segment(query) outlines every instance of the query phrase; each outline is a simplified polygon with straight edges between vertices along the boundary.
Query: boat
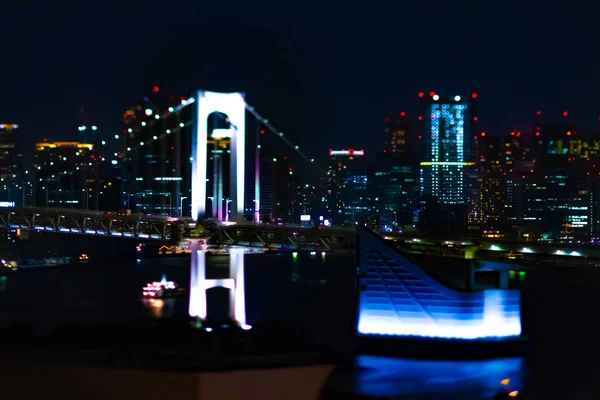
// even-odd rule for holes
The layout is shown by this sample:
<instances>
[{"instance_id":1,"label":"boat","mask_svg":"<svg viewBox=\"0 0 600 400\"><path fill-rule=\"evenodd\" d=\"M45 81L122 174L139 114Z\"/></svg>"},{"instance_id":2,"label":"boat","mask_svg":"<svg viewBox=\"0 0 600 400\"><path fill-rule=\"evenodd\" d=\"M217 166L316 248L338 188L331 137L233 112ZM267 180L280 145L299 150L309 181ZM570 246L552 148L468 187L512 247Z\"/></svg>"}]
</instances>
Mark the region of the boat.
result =
<instances>
[{"instance_id":1,"label":"boat","mask_svg":"<svg viewBox=\"0 0 600 400\"><path fill-rule=\"evenodd\" d=\"M157 299L171 297L175 297L184 294L184 289L177 286L175 282L167 280L164 275L160 281L156 281L148 283L144 286L142 290L142 294L143 298Z\"/></svg>"},{"instance_id":2,"label":"boat","mask_svg":"<svg viewBox=\"0 0 600 400\"><path fill-rule=\"evenodd\" d=\"M79 262L83 264L85 263L87 264L89 260L89 258L88 254L82 253L79 257Z\"/></svg>"}]
</instances>

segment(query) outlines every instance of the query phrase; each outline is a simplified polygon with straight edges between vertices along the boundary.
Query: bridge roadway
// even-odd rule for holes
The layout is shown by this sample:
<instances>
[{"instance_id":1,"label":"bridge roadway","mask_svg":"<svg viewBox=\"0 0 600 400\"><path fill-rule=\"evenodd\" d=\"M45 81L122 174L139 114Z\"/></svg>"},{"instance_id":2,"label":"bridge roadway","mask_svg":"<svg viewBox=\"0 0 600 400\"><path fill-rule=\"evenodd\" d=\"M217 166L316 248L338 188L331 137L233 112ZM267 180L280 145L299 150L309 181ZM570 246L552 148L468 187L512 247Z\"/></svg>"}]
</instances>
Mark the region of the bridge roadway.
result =
<instances>
[{"instance_id":1,"label":"bridge roadway","mask_svg":"<svg viewBox=\"0 0 600 400\"><path fill-rule=\"evenodd\" d=\"M492 261L508 262L522 265L537 264L550 264L570 266L600 266L600 246L595 246L588 244L555 243L478 238L462 237L430 237L418 234L406 233L380 233L386 241L394 242L396 248L407 253L430 255L435 255Z\"/></svg>"},{"instance_id":2,"label":"bridge roadway","mask_svg":"<svg viewBox=\"0 0 600 400\"><path fill-rule=\"evenodd\" d=\"M175 234L180 237L189 236L196 224L189 218L180 219L164 216L70 209L34 208L0 208L0 229L50 232L68 234L83 234L95 236L105 236L148 239L167 241L173 239ZM215 225L214 232L207 228L211 235L216 234L220 243L228 245L247 246L270 248L302 249L315 248L329 251L354 248L356 244L356 233L349 229L324 227L311 228L298 225L277 225L248 223Z\"/></svg>"},{"instance_id":3,"label":"bridge roadway","mask_svg":"<svg viewBox=\"0 0 600 400\"><path fill-rule=\"evenodd\" d=\"M253 246L274 249L315 250L337 251L356 248L357 240L357 233L353 230L344 228L326 227L305 227L297 225L278 225L249 223L231 225L222 227L223 238L225 243L230 245Z\"/></svg>"}]
</instances>

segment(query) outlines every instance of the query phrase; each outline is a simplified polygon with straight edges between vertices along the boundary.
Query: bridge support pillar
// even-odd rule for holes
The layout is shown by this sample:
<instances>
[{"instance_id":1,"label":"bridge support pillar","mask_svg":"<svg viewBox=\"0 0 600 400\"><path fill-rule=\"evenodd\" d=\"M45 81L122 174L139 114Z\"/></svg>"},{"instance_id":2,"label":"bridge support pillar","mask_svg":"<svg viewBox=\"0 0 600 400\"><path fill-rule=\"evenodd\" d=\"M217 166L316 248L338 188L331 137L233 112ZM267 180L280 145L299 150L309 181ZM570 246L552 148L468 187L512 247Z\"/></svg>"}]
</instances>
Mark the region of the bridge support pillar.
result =
<instances>
[{"instance_id":1,"label":"bridge support pillar","mask_svg":"<svg viewBox=\"0 0 600 400\"><path fill-rule=\"evenodd\" d=\"M230 249L230 259L229 278L225 279L206 279L206 251L207 245L204 243L194 242L192 245L189 314L192 317L197 318L203 322L207 319L208 312L207 295L207 290L214 287L227 287L230 291L230 296L229 317L245 330L251 328L246 322L245 291L244 276L244 249Z\"/></svg>"},{"instance_id":2,"label":"bridge support pillar","mask_svg":"<svg viewBox=\"0 0 600 400\"><path fill-rule=\"evenodd\" d=\"M207 189L206 185L208 153L207 147L208 123L208 116L214 112L220 112L226 114L234 133L231 138L230 158L231 162L230 168L231 180L230 178L232 207L231 206L232 221L243 221L244 206L245 146L245 117L246 105L243 93L220 93L200 90L196 93L193 113L192 136L192 153L190 159L192 166L191 205L193 219L204 218L206 211Z\"/></svg>"}]
</instances>

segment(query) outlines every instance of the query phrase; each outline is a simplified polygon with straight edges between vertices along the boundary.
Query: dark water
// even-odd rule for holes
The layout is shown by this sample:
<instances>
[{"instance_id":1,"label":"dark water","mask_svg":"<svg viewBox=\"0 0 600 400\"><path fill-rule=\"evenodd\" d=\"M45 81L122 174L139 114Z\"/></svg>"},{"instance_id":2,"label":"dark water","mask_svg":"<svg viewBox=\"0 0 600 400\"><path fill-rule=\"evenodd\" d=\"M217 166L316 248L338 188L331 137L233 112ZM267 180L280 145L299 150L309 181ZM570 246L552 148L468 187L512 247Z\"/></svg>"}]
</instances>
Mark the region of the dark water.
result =
<instances>
[{"instance_id":1,"label":"dark water","mask_svg":"<svg viewBox=\"0 0 600 400\"><path fill-rule=\"evenodd\" d=\"M356 357L357 370L333 374L328 386L343 392L357 392L375 395L407 398L464 399L489 399L501 388L500 379L511 378L511 388L528 392L528 398L555 398L598 399L595 382L599 375L597 363L600 305L597 296L600 281L598 271L566 270L529 272L524 312L527 316L530 341L530 350L527 361L519 358L483 361L424 361L365 356ZM182 258L161 258L82 265L70 267L24 271L0 278L0 326L15 321L35 322L39 331L49 331L63 321L130 321L138 318L157 317L186 318L188 311L188 298L182 298L159 301L144 301L140 300L141 287L150 281L160 280L163 275L187 288L190 282L190 260ZM355 275L356 269L353 256L299 254L297 258L289 254L247 255L245 261L245 291L247 319L249 324L268 319L284 320L303 327L308 333L340 351L351 347L355 334L356 304ZM223 319L228 309L228 294L225 288L210 289L208 296L209 318ZM207 278L227 277L229 265L228 257L207 257Z\"/></svg>"}]
</instances>

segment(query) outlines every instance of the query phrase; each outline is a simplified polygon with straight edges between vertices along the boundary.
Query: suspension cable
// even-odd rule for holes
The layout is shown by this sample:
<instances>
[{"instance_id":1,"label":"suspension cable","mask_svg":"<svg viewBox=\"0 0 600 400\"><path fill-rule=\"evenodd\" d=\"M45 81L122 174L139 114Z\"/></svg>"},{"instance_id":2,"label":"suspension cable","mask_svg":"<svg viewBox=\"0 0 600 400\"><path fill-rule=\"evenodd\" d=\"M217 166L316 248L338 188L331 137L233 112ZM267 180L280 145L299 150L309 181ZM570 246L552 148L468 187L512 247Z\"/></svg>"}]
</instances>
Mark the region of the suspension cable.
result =
<instances>
[{"instance_id":1,"label":"suspension cable","mask_svg":"<svg viewBox=\"0 0 600 400\"><path fill-rule=\"evenodd\" d=\"M252 106L245 102L246 109L258 120L266 126L272 133L278 137L287 145L291 148L297 153L304 159L308 162L316 167L322 174L327 175L327 172L317 164L315 163L315 159L308 156L303 152L299 148L299 146L293 144L284 134L284 133L276 129L269 121L269 120L263 117Z\"/></svg>"}]
</instances>

